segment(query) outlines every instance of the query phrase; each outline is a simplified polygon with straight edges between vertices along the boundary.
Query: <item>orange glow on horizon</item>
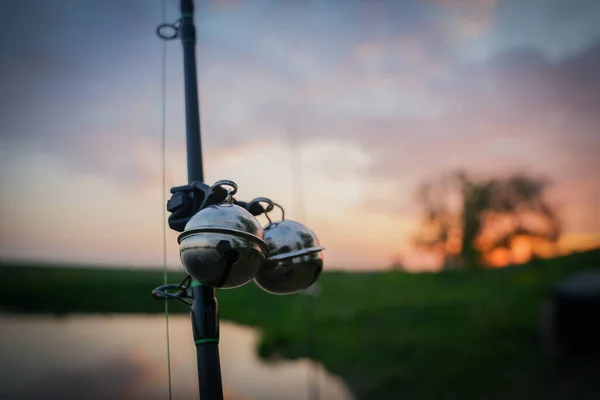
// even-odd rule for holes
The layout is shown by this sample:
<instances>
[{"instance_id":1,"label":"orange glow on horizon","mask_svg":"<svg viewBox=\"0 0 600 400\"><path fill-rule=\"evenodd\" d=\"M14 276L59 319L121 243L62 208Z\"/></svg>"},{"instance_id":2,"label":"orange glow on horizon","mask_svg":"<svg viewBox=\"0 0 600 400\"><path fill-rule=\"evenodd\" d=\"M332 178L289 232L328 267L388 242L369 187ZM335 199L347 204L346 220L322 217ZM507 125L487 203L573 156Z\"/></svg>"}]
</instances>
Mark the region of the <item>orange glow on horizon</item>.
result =
<instances>
[{"instance_id":1,"label":"orange glow on horizon","mask_svg":"<svg viewBox=\"0 0 600 400\"><path fill-rule=\"evenodd\" d=\"M551 258L569 254L575 252L592 250L600 247L600 235L595 235L567 234L562 236L556 246L546 246L540 245L524 237L519 237L514 240L510 249L503 248L497 249L489 253L484 256L485 261L490 267L497 268L505 267L514 264L521 264L529 262L535 254L543 258Z\"/></svg>"}]
</instances>

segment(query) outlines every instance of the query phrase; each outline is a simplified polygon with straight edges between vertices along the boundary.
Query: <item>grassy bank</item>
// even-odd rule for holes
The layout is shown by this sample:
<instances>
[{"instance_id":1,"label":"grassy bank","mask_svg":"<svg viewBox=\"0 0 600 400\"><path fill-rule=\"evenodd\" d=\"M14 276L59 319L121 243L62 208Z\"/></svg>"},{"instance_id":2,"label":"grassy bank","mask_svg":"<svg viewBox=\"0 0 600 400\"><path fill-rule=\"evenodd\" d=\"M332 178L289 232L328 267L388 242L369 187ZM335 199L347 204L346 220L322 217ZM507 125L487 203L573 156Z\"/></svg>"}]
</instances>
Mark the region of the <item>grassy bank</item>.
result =
<instances>
[{"instance_id":1,"label":"grassy bank","mask_svg":"<svg viewBox=\"0 0 600 400\"><path fill-rule=\"evenodd\" d=\"M578 270L600 265L600 250L501 270L452 272L412 275L399 272L352 274L337 272L324 273L319 282L322 290L314 304L313 328L315 333L312 357L322 362L327 369L343 378L358 398L371 399L409 398L456 399L474 398L497 399L532 399L600 398L600 386L597 369L583 365L561 365L540 355L536 343L537 316L540 303L549 288L562 277ZM148 313L163 312L163 305L149 296L150 289L162 283L162 271L94 270L21 266L3 266L0 270L0 307L13 312L84 313ZM262 328L265 335L260 349L263 356L281 355L292 358L307 355L306 296L271 296L250 284L239 289L218 292L221 318ZM172 312L188 312L183 306L172 305ZM176 282L183 276L171 274L169 281Z\"/></svg>"}]
</instances>

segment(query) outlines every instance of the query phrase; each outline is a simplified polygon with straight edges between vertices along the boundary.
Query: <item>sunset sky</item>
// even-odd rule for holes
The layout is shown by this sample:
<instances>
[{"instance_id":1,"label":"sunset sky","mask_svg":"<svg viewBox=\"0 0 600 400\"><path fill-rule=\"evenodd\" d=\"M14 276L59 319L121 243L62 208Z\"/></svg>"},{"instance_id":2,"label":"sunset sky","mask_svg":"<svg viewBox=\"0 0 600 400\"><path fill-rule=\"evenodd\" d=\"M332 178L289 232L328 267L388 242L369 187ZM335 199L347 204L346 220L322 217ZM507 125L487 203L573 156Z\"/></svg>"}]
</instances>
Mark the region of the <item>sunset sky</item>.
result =
<instances>
[{"instance_id":1,"label":"sunset sky","mask_svg":"<svg viewBox=\"0 0 600 400\"><path fill-rule=\"evenodd\" d=\"M201 114L206 180L233 179L239 186L239 199L267 196L284 205L289 219L299 218L316 231L325 247L326 268L384 268L401 255L413 269L428 265L409 248L408 240L419 219L413 193L419 181L460 166L483 176L523 170L552 178L551 201L559 207L565 225L564 248L585 247L600 241L600 2L593 0L464 0L196 1ZM160 266L162 262L163 193L161 163L161 79L163 42L153 32L162 21L161 0L12 0L0 4L0 258L47 260L130 266ZM166 140L167 188L186 183L185 137L181 43L168 42L167 135ZM176 232L168 231L168 265L179 266ZM297 191L293 160L302 160L303 192ZM178 19L177 0L168 0L168 23Z\"/></svg>"}]
</instances>

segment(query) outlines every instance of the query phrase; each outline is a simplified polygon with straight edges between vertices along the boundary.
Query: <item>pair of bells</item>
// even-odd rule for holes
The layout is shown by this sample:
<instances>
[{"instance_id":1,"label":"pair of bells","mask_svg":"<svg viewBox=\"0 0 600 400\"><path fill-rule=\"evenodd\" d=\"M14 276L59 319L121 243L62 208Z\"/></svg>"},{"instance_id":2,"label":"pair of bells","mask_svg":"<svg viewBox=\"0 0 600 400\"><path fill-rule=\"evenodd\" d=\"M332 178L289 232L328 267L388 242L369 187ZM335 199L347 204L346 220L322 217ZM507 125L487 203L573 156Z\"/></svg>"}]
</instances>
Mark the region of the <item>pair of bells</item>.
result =
<instances>
[{"instance_id":1,"label":"pair of bells","mask_svg":"<svg viewBox=\"0 0 600 400\"><path fill-rule=\"evenodd\" d=\"M317 237L309 228L297 222L285 220L282 208L282 221L274 223L269 220L269 224L264 228L249 211L233 203L233 196L237 191L237 185L230 181L219 181L212 186L230 186L225 203L209 206L196 213L187 223L183 232L178 238L181 260L186 271L195 279L203 284L219 288L233 288L241 286L253 280L261 289L274 294L291 294L307 288L315 282L323 268L322 250ZM267 202L266 214L277 205L268 199L260 198L252 202Z\"/></svg>"}]
</instances>

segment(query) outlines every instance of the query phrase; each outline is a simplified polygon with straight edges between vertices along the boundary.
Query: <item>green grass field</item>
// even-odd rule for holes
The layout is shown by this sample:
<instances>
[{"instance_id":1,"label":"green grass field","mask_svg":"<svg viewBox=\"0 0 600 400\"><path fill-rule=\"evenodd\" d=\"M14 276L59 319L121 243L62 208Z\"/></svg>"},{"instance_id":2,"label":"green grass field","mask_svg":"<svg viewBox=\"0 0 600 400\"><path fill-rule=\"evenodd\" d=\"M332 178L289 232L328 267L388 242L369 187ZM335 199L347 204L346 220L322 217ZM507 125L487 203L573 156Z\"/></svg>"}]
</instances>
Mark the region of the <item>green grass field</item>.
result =
<instances>
[{"instance_id":1,"label":"green grass field","mask_svg":"<svg viewBox=\"0 0 600 400\"><path fill-rule=\"evenodd\" d=\"M338 272L325 272L320 279L321 293L315 300L312 326L314 330L313 358L321 362L330 371L342 377L359 399L600 399L600 367L571 362L567 364L540 355L536 339L539 305L550 287L562 277L579 270L600 266L600 249L532 264L497 270L412 274L393 272L355 274ZM65 268L23 265L5 265L0 268L0 307L8 312L31 313L163 313L164 305L150 297L150 290L163 282L162 271L145 271ZM309 298L301 295L275 296L264 293L252 284L237 289L217 291L221 318L261 328L265 334L259 350L263 357L277 355L292 358L307 356L306 309ZM171 312L187 313L184 306L172 303ZM182 274L170 274L169 281L176 283L182 278Z\"/></svg>"}]
</instances>

